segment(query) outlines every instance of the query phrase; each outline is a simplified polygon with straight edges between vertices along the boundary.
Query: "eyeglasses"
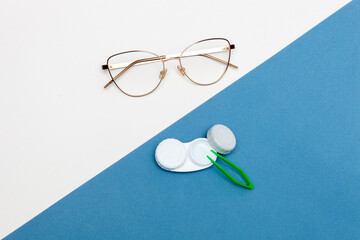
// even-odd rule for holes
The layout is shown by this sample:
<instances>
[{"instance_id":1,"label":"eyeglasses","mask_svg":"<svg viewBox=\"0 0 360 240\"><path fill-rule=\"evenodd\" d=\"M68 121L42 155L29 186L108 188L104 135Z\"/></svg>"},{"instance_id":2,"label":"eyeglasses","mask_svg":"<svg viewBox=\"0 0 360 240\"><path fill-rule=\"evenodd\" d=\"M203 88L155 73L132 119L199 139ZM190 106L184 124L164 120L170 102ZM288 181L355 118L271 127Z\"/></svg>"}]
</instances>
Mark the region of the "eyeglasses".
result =
<instances>
[{"instance_id":1,"label":"eyeglasses","mask_svg":"<svg viewBox=\"0 0 360 240\"><path fill-rule=\"evenodd\" d=\"M221 80L229 67L236 69L239 67L230 63L231 50L235 49L235 45L230 43L226 38L211 38L199 41L192 44L187 47L179 54L162 55L160 56L152 52L140 50L135 50L118 53L111 56L107 59L106 65L102 65L102 70L108 70L111 80L103 87L105 88L114 83L120 91L129 96L134 97L140 97L145 96L155 91L165 77L167 72L165 65L166 61L178 59L180 64L177 67L182 76L186 76L191 81L196 84L203 86L211 85Z\"/></svg>"}]
</instances>

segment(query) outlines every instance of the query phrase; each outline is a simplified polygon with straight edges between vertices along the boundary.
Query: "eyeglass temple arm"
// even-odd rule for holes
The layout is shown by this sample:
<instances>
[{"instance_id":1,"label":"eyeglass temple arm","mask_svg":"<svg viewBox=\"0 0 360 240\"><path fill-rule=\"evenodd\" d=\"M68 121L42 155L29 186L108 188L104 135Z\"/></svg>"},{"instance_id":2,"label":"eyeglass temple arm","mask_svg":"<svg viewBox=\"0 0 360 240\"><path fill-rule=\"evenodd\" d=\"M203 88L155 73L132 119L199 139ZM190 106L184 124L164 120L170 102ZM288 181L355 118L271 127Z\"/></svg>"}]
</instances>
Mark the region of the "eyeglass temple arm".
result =
<instances>
[{"instance_id":1,"label":"eyeglass temple arm","mask_svg":"<svg viewBox=\"0 0 360 240\"><path fill-rule=\"evenodd\" d=\"M137 61L132 62L127 66L119 73L110 81L103 87L106 88L117 79L130 68L134 65L137 64L141 64L143 62L155 61L159 59L156 57L152 58L150 58L135 60Z\"/></svg>"},{"instance_id":2,"label":"eyeglass temple arm","mask_svg":"<svg viewBox=\"0 0 360 240\"><path fill-rule=\"evenodd\" d=\"M110 66L106 65L102 65L103 70L109 69L125 68L104 86L104 88L106 88L113 82L117 79L125 72L131 67L135 65L135 64L139 65L153 62L160 61L160 59L155 57L153 58L148 58L137 60L133 62L129 62L110 65ZM182 57L199 56L203 56L219 62L224 64L228 64L228 62L210 55L207 53L214 53L223 51L227 51L229 50L229 46L224 47L220 48L215 48L189 52L183 55ZM180 58L180 54L170 54L172 55L164 56L160 56L164 61L174 59ZM233 64L229 63L229 66L238 69L238 66L237 66ZM236 45L232 44L231 43L230 48L230 49L234 49Z\"/></svg>"},{"instance_id":3,"label":"eyeglass temple arm","mask_svg":"<svg viewBox=\"0 0 360 240\"><path fill-rule=\"evenodd\" d=\"M200 56L203 56L211 59L217 61L226 65L227 63L228 62L221 59L215 57L207 54L200 54ZM238 66L237 66L233 64L229 63L229 66L234 68L237 69L238 69Z\"/></svg>"},{"instance_id":4,"label":"eyeglass temple arm","mask_svg":"<svg viewBox=\"0 0 360 240\"><path fill-rule=\"evenodd\" d=\"M227 65L228 63L228 62L213 56L212 56L208 54L221 52L225 51L227 51L230 49L235 49L235 45L233 44L232 44L229 46L214 48L200 50L188 52L182 55L181 57L182 57L203 56L214 60L224 64ZM180 54L173 54L169 55L166 55L165 60L164 58L165 61L168 60L180 58ZM229 63L230 68L231 67L238 69L238 66L237 66L233 64Z\"/></svg>"},{"instance_id":5,"label":"eyeglass temple arm","mask_svg":"<svg viewBox=\"0 0 360 240\"><path fill-rule=\"evenodd\" d=\"M229 50L229 46L224 46L226 47L214 48L201 50L189 52L182 55L182 57L194 56L202 54L207 54L225 51L227 51ZM109 65L102 65L102 68L105 70L109 68L112 69L124 68L130 64L132 62L122 62L124 63L120 63ZM176 54L171 54L166 56L162 56L160 57L164 60L176 59L180 57L180 54L178 53ZM235 49L235 45L234 44L230 44L230 49ZM232 64L228 64L232 67L236 68L238 67ZM227 64L227 62L221 60L220 58L221 62ZM159 59L157 59L153 61L159 61ZM143 64L147 63L145 62L141 63ZM219 59L218 58L214 57L215 59Z\"/></svg>"}]
</instances>

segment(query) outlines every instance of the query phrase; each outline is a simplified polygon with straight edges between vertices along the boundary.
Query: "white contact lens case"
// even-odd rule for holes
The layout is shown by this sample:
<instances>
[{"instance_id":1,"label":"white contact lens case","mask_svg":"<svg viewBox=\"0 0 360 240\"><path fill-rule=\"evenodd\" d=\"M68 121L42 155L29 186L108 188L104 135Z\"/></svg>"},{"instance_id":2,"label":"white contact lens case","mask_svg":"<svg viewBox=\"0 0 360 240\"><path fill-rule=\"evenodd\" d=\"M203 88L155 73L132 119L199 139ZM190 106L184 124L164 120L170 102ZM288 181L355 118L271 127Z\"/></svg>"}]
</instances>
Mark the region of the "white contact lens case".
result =
<instances>
[{"instance_id":1,"label":"white contact lens case","mask_svg":"<svg viewBox=\"0 0 360 240\"><path fill-rule=\"evenodd\" d=\"M189 172L201 170L209 167L213 164L211 162L207 157L207 156L211 157L216 162L216 155L211 152L212 148L206 138L199 138L187 143L183 143L178 140L173 138L169 138L162 141L158 146L155 152L155 158L158 165L165 170L175 172Z\"/></svg>"},{"instance_id":2,"label":"white contact lens case","mask_svg":"<svg viewBox=\"0 0 360 240\"><path fill-rule=\"evenodd\" d=\"M165 170L175 172L189 172L201 170L210 167L212 163L207 156L216 161L217 157L211 150L221 154L227 154L235 148L236 144L236 138L232 131L227 127L218 123L208 130L207 134L207 138L199 138L187 143L183 143L176 139L172 138L166 139L161 142L156 149L155 154L155 158L158 165Z\"/></svg>"}]
</instances>

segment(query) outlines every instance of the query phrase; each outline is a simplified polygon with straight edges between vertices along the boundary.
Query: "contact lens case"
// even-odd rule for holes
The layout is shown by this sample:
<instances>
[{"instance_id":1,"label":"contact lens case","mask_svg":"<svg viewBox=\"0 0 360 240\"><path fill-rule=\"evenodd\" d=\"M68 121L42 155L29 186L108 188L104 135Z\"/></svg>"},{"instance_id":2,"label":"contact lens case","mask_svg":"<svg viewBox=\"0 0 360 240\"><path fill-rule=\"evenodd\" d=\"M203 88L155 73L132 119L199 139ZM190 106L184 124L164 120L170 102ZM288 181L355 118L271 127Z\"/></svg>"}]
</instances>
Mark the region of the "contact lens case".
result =
<instances>
[{"instance_id":1,"label":"contact lens case","mask_svg":"<svg viewBox=\"0 0 360 240\"><path fill-rule=\"evenodd\" d=\"M192 172L202 170L210 167L214 165L227 177L234 183L241 186L250 189L254 188L249 179L241 169L220 154L228 154L236 147L236 139L234 133L227 127L221 124L216 124L208 130L206 138L198 138L190 142L184 143L174 138L168 138L159 143L155 151L155 159L158 165L164 170L172 172ZM244 184L236 180L221 167L216 161L219 158L239 172L247 184Z\"/></svg>"}]
</instances>

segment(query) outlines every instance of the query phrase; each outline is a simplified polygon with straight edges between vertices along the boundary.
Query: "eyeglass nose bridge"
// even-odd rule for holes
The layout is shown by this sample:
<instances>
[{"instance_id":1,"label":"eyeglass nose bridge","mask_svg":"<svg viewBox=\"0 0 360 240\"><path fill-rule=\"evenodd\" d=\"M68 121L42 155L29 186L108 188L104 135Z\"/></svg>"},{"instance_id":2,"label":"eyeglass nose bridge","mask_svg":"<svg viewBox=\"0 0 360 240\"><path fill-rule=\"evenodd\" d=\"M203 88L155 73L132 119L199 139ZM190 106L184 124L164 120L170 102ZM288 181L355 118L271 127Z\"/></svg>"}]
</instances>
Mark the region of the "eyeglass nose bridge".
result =
<instances>
[{"instance_id":1,"label":"eyeglass nose bridge","mask_svg":"<svg viewBox=\"0 0 360 240\"><path fill-rule=\"evenodd\" d=\"M178 64L177 68L182 75L183 77L185 74L185 68L179 65Z\"/></svg>"}]
</instances>

